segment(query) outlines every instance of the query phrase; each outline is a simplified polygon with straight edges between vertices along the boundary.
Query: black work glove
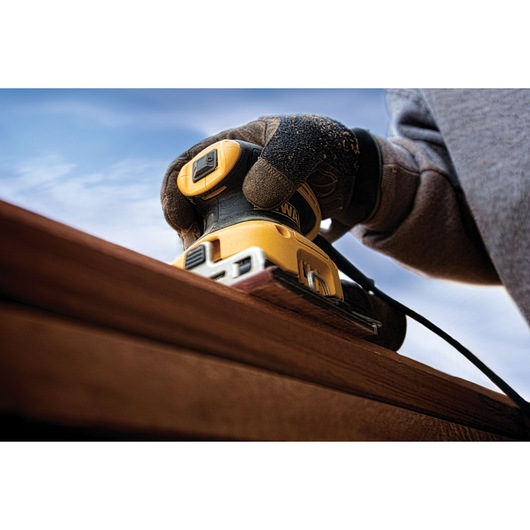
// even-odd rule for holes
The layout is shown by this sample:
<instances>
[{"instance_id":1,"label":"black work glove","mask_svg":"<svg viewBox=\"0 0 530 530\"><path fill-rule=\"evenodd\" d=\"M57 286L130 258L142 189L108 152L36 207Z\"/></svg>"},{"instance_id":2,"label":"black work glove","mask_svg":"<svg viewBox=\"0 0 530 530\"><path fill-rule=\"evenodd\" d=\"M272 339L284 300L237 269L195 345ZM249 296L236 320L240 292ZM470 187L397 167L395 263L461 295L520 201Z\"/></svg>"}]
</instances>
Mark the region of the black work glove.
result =
<instances>
[{"instance_id":1,"label":"black work glove","mask_svg":"<svg viewBox=\"0 0 530 530\"><path fill-rule=\"evenodd\" d=\"M177 188L176 179L181 168L201 151L210 145L223 139L236 139L250 142L263 147L262 153L245 178L243 185L243 192L249 202L260 208L274 209L290 198L297 188L307 181L320 203L323 219L331 218L333 228L326 236L332 240L369 217L376 206L379 194L380 178L379 154L376 142L366 131L360 129L350 130L335 120L313 115L287 115L261 118L242 126L219 133L200 142L178 157L170 166L165 174L161 192L162 208L167 221L180 234L185 249L201 236L201 230L190 203Z\"/></svg>"}]
</instances>

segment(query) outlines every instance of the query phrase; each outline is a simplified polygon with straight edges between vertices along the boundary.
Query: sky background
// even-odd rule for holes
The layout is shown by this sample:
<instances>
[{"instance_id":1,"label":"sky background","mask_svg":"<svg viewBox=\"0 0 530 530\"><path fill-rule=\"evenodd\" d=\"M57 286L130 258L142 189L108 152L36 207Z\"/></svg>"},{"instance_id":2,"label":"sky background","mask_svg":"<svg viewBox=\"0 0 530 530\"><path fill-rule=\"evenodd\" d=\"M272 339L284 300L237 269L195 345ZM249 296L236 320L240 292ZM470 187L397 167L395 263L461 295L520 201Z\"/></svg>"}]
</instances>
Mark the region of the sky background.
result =
<instances>
[{"instance_id":1,"label":"sky background","mask_svg":"<svg viewBox=\"0 0 530 530\"><path fill-rule=\"evenodd\" d=\"M167 167L182 151L211 134L248 122L262 115L306 112L330 116L351 127L363 127L378 135L385 135L388 122L383 90L372 89L64 89L0 89L0 198L161 261L170 262L182 251L177 235L164 221L159 200L161 180ZM427 317L467 347L525 398L530 400L530 336L527 325L502 287L479 287L425 278L405 269L390 259L364 247L348 234L336 243L337 248L389 295ZM407 337L400 353L443 371L494 389L494 385L465 358L442 340L409 319Z\"/></svg>"}]
</instances>

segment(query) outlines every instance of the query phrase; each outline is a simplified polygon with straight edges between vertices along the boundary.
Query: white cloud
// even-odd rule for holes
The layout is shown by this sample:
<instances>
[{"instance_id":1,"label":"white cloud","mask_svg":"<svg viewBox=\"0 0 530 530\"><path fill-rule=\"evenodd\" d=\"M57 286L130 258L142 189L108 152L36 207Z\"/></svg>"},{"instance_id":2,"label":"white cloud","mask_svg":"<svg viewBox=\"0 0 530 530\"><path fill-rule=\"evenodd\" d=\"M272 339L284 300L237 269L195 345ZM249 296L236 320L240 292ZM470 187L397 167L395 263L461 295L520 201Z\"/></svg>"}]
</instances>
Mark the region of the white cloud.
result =
<instances>
[{"instance_id":1,"label":"white cloud","mask_svg":"<svg viewBox=\"0 0 530 530\"><path fill-rule=\"evenodd\" d=\"M34 105L25 105L25 111L38 112L67 115L71 118L77 119L88 120L102 126L107 127L127 126L137 122L141 117L134 113L124 111L120 111L108 105L86 101L81 98L68 101L63 99L59 99L51 101L41 102Z\"/></svg>"},{"instance_id":2,"label":"white cloud","mask_svg":"<svg viewBox=\"0 0 530 530\"><path fill-rule=\"evenodd\" d=\"M95 172L83 174L77 172L75 164L70 163L57 154L53 154L12 165L0 165L0 198L115 243L163 261L172 261L181 250L176 233L170 229L163 218L159 201L160 178L167 162L136 159L123 160Z\"/></svg>"},{"instance_id":3,"label":"white cloud","mask_svg":"<svg viewBox=\"0 0 530 530\"><path fill-rule=\"evenodd\" d=\"M42 157L22 161L18 163L0 166L0 181L1 191L11 196L20 196L33 193L44 188L52 187L59 181L72 172L76 166L72 163L66 162L59 154L49 154Z\"/></svg>"}]
</instances>

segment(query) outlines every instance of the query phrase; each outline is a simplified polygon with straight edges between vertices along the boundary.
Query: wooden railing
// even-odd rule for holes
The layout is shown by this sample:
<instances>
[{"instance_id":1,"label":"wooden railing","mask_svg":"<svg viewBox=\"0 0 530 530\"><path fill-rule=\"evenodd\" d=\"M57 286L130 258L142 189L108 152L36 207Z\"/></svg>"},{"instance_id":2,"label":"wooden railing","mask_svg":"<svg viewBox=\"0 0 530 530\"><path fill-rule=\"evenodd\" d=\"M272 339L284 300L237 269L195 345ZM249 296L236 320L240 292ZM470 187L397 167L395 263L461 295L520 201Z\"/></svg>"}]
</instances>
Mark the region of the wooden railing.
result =
<instances>
[{"instance_id":1,"label":"wooden railing","mask_svg":"<svg viewBox=\"0 0 530 530\"><path fill-rule=\"evenodd\" d=\"M0 204L0 417L4 439L138 439L235 440L529 440L528 422L506 396L448 375L395 353L298 315L247 294L175 268L4 202Z\"/></svg>"}]
</instances>

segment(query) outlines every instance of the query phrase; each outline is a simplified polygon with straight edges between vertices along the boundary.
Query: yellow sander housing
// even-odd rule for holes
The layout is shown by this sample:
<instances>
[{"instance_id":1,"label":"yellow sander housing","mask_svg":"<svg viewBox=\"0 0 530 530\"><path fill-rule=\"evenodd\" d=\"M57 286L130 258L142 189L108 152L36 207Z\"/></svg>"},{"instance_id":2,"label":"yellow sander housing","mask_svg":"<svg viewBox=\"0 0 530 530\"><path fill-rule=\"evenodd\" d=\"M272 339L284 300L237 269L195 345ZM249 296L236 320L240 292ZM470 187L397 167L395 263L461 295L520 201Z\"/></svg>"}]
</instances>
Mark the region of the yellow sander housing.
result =
<instances>
[{"instance_id":1,"label":"yellow sander housing","mask_svg":"<svg viewBox=\"0 0 530 530\"><path fill-rule=\"evenodd\" d=\"M236 140L222 140L202 151L182 168L177 179L178 188L192 203L204 222L202 237L186 250L172 265L186 269L227 284L232 284L259 272L272 264L297 277L300 283L321 295L344 299L337 267L325 253L311 241L318 234L322 218L318 202L309 186L303 185L292 198L274 210L265 210L257 208L248 202L241 191L242 181L261 151L259 146Z\"/></svg>"}]
</instances>

